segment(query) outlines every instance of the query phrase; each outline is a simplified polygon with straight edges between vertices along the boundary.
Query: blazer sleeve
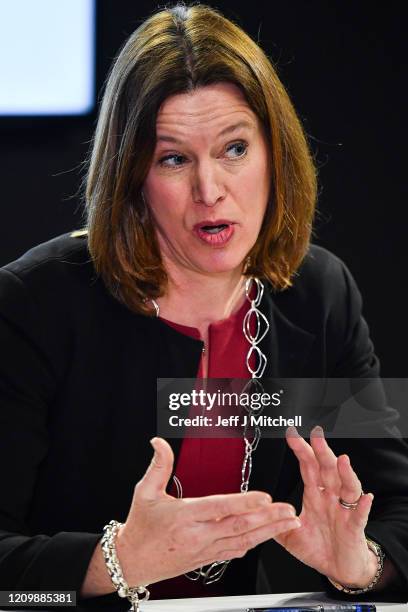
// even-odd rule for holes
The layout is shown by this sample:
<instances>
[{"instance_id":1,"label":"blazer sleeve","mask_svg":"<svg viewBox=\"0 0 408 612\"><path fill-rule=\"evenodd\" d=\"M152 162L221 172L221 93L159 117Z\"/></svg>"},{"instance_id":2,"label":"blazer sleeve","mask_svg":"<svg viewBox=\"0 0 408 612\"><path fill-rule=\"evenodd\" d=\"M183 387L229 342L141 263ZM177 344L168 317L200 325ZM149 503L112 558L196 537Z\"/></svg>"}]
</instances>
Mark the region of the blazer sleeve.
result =
<instances>
[{"instance_id":1,"label":"blazer sleeve","mask_svg":"<svg viewBox=\"0 0 408 612\"><path fill-rule=\"evenodd\" d=\"M44 338L44 315L30 295L21 279L9 270L0 268L0 492L0 590L76 590L78 596L92 553L102 534L65 532L48 535L30 533L27 518L39 468L48 448L47 420L50 407L57 385L57 364L53 362Z\"/></svg>"},{"instance_id":2,"label":"blazer sleeve","mask_svg":"<svg viewBox=\"0 0 408 612\"><path fill-rule=\"evenodd\" d=\"M347 453L350 457L352 466L362 482L363 490L374 494L373 504L366 530L367 535L382 546L386 555L393 563L399 572L399 579L387 591L396 591L406 597L408 593L408 445L406 440L400 437L372 437L360 435L360 437L329 439L329 443L336 455ZM362 315L362 299L355 282L347 267L343 263L342 270L343 301L337 300L337 313L333 318L332 324L338 329L343 329L343 338L338 344L340 348L331 376L344 378L379 377L379 362L369 335L368 326ZM338 597L340 592L329 584L327 589ZM378 381L380 386L378 396L382 397L382 383ZM387 404L383 403L384 414L387 415Z\"/></svg>"}]
</instances>

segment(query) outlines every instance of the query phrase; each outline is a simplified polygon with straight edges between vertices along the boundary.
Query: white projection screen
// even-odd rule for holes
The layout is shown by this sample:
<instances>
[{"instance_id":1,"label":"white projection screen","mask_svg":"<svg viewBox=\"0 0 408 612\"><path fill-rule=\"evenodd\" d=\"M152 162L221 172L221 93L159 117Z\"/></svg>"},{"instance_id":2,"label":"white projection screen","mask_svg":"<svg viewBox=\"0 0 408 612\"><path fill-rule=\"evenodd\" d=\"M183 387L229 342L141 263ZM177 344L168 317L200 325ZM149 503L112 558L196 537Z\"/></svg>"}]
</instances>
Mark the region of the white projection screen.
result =
<instances>
[{"instance_id":1,"label":"white projection screen","mask_svg":"<svg viewBox=\"0 0 408 612\"><path fill-rule=\"evenodd\" d=\"M80 115L89 113L94 105L95 0L0 0L0 116L39 116Z\"/></svg>"}]
</instances>

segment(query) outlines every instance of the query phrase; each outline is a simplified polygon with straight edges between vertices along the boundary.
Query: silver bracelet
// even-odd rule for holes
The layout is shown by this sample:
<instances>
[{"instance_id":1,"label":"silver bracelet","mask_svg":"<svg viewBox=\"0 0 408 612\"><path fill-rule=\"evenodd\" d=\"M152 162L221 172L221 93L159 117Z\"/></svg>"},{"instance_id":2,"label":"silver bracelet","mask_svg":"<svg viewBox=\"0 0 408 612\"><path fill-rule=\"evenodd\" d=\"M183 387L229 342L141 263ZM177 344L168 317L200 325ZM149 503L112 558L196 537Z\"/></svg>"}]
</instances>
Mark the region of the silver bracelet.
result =
<instances>
[{"instance_id":1,"label":"silver bracelet","mask_svg":"<svg viewBox=\"0 0 408 612\"><path fill-rule=\"evenodd\" d=\"M150 594L147 588L148 585L134 587L130 587L124 578L120 564L117 555L115 542L118 530L123 525L117 521L113 520L103 528L104 535L101 540L101 546L108 573L115 588L119 596L123 598L127 597L131 604L133 612L138 612L140 609L139 605L140 601L148 601ZM142 594L142 598L138 597Z\"/></svg>"},{"instance_id":2,"label":"silver bracelet","mask_svg":"<svg viewBox=\"0 0 408 612\"><path fill-rule=\"evenodd\" d=\"M375 575L372 581L366 587L362 588L354 588L346 587L334 581L329 578L328 579L337 589L348 594L361 594L366 592L372 589L378 582L383 572L384 566L384 560L385 556L382 549L380 545L368 538L366 538L368 548L376 554L377 560L377 570Z\"/></svg>"}]
</instances>

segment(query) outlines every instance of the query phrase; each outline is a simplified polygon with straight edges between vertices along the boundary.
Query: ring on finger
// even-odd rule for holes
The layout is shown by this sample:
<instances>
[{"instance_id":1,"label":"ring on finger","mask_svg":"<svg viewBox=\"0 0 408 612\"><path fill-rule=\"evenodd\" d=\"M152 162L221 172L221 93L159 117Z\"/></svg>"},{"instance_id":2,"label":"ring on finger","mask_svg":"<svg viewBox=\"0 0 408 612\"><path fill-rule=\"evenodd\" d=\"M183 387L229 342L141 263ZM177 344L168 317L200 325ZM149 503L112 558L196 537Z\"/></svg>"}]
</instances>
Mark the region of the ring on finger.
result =
<instances>
[{"instance_id":1,"label":"ring on finger","mask_svg":"<svg viewBox=\"0 0 408 612\"><path fill-rule=\"evenodd\" d=\"M359 497L356 501L352 502L348 502L344 500L343 500L340 496L338 500L341 506L348 510L355 510L361 497L362 497L364 493L362 490Z\"/></svg>"}]
</instances>

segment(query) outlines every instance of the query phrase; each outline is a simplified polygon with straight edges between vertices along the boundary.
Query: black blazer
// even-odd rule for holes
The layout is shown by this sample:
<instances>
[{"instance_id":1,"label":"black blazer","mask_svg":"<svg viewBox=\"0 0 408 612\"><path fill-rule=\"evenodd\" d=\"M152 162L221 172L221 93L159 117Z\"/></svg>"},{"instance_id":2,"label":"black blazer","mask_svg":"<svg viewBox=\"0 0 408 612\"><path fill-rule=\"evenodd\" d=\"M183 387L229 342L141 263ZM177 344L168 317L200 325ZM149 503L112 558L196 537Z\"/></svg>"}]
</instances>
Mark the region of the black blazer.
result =
<instances>
[{"instance_id":1,"label":"black blazer","mask_svg":"<svg viewBox=\"0 0 408 612\"><path fill-rule=\"evenodd\" d=\"M131 502L134 485L142 477L152 455L149 439L156 434L156 378L161 377L195 378L203 342L181 334L158 319L134 314L111 296L97 277L83 238L73 238L67 234L40 245L0 270L0 589L79 590L103 526L113 518L124 522ZM276 294L268 285L261 306L271 325L261 347L269 359L265 377L355 377L378 376L379 367L361 310L361 296L345 264L324 249L312 246L291 288ZM366 534L380 543L401 573L402 598L408 590L408 455L404 441L393 439L330 440L335 453L348 452L365 490L376 494ZM269 491L275 500L293 500L300 511L301 483L297 462L283 440L262 439L255 455L251 488ZM277 545L267 543L265 562L270 564L271 592L322 589L316 572L302 565ZM260 546L241 559L233 560L223 579L230 594L254 593ZM128 607L115 594L85 602L84 607L111 605ZM177 456L181 441L170 440Z\"/></svg>"}]
</instances>

